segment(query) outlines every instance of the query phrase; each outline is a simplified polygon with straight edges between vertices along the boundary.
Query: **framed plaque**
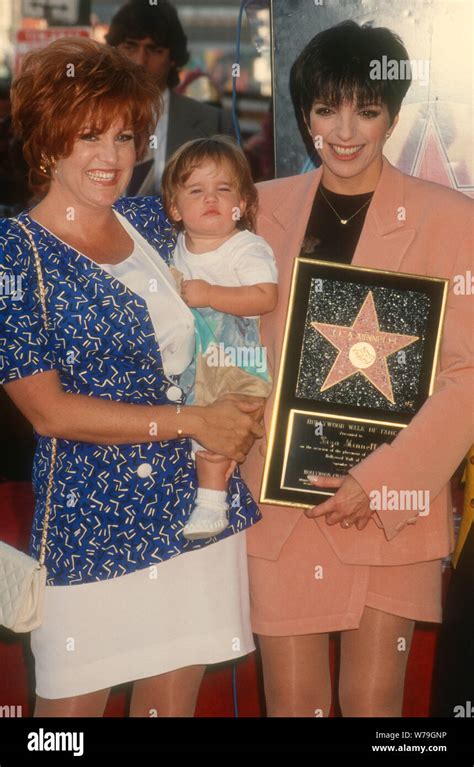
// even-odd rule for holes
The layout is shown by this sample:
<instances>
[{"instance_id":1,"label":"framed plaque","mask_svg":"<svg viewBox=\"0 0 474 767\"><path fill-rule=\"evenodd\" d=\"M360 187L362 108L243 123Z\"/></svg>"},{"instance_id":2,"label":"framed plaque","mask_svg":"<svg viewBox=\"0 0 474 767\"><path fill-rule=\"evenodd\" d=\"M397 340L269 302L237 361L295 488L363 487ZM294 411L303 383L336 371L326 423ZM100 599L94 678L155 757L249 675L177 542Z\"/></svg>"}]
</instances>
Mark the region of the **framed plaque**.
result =
<instances>
[{"instance_id":1,"label":"framed plaque","mask_svg":"<svg viewBox=\"0 0 474 767\"><path fill-rule=\"evenodd\" d=\"M295 260L275 401L264 470L260 502L307 508L322 502L337 489L317 489L306 479L311 473L326 476L343 475L383 443L390 443L418 411L433 389L449 282L443 279L357 267L301 257Z\"/></svg>"}]
</instances>

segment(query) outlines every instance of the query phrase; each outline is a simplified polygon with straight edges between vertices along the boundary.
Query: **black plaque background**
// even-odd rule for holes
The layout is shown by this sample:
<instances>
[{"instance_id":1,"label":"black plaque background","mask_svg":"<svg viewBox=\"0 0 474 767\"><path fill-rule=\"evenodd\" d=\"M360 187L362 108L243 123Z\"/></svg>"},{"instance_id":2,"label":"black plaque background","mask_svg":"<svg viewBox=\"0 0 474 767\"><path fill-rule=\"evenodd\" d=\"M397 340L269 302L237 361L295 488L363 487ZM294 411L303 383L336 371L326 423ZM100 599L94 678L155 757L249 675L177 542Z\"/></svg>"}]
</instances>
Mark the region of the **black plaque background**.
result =
<instances>
[{"instance_id":1,"label":"black plaque background","mask_svg":"<svg viewBox=\"0 0 474 767\"><path fill-rule=\"evenodd\" d=\"M322 399L307 399L296 396L296 390L300 358L304 335L311 280L315 278L353 282L359 285L389 287L419 291L430 297L430 313L423 351L422 369L415 406L417 412L429 395L437 340L440 332L439 321L443 305L443 298L447 282L442 280L347 266L304 258L300 258L295 261L296 272L291 317L287 318L288 332L285 359L280 361L284 365L279 399L274 403L278 410L274 435L268 447L266 478L260 500L262 502L276 502L291 506L302 505L312 506L323 502L327 496L284 489L280 487L290 409L319 412L334 417L338 415L366 419L375 423L385 421L407 426L414 414L359 406L357 408L341 403L328 402ZM394 332L393 328L386 328L381 324L380 329ZM410 329L403 328L403 333L411 333Z\"/></svg>"},{"instance_id":2,"label":"black plaque background","mask_svg":"<svg viewBox=\"0 0 474 767\"><path fill-rule=\"evenodd\" d=\"M339 411L339 405L346 402L354 407L364 404L370 409L374 418L376 411L397 413L402 412L415 413L419 407L418 393L421 382L420 372L423 366L423 351L429 320L431 299L424 292L413 290L397 291L393 286L389 288L370 285L379 324L385 331L417 336L418 340L389 356L387 362L394 398L393 404L360 372L320 393L320 389L339 353L335 346L310 325L311 321L348 326L352 324L370 290L364 285L335 280L326 280L320 293L313 285L312 305L308 310L302 348L301 361L296 391L297 398L330 402L334 411ZM399 354L404 355L405 361L402 365L398 359Z\"/></svg>"},{"instance_id":3,"label":"black plaque background","mask_svg":"<svg viewBox=\"0 0 474 767\"><path fill-rule=\"evenodd\" d=\"M343 441L350 436L356 445L358 441L358 431L348 435L351 426L362 427L366 433L368 429L375 429L375 433L363 435L369 439L378 446L384 443L391 442L402 427L385 424L346 422L337 418L329 417L329 422L325 422L325 416L311 414L311 419L318 421L323 424L324 437L314 434L314 427L307 426L308 415L294 412L292 439L294 443L303 442L310 443L315 447L322 444L322 450L325 450L323 439L336 439L344 433ZM297 483L296 478L302 475L301 466L307 466L314 473L313 466L309 467L311 463L311 451L306 449L297 454L290 446L286 467L284 473L282 468L281 486L286 492L285 480L293 488ZM319 455L318 470L321 475L330 476L347 473L337 463L338 457L334 455L334 461L325 457L322 462ZM322 490L314 486L308 486L307 492L302 484L301 489L296 491L300 497L303 492L320 495L332 495L336 491L329 489ZM348 464L350 468L366 456L349 457L347 453L343 464ZM338 421L342 425L341 429L330 424ZM387 430L396 432L392 436L385 434ZM361 443L366 445L365 439L361 439ZM348 452L357 453L356 449Z\"/></svg>"}]
</instances>

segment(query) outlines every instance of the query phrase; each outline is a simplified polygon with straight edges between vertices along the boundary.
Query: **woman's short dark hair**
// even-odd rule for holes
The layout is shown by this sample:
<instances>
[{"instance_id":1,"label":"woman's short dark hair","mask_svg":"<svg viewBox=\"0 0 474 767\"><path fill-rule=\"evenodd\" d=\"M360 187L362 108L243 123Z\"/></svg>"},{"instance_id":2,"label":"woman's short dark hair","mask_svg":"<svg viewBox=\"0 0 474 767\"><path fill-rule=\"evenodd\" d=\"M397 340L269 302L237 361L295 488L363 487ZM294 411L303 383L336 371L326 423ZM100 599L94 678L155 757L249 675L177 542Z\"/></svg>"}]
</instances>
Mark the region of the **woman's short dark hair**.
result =
<instances>
[{"instance_id":1,"label":"woman's short dark hair","mask_svg":"<svg viewBox=\"0 0 474 767\"><path fill-rule=\"evenodd\" d=\"M398 113L411 82L409 66L397 69L404 74L408 69L408 77L392 79L374 77L376 70L373 62L394 61L408 61L408 54L400 38L389 29L381 27L372 27L370 23L359 26L355 21L346 21L321 32L312 38L292 65L290 76L290 89L297 120L304 135L306 131L302 117L309 123L309 116L313 104L317 100L329 105L337 106L346 101L354 101L359 105L386 104L392 122Z\"/></svg>"},{"instance_id":2,"label":"woman's short dark hair","mask_svg":"<svg viewBox=\"0 0 474 767\"><path fill-rule=\"evenodd\" d=\"M170 50L170 58L174 63L169 72L167 86L173 89L179 82L178 70L187 64L189 57L187 46L187 39L175 8L166 0L158 0L157 5L150 5L148 0L130 0L125 5L121 7L111 20L109 30L105 38L109 45L116 47L127 39L134 39L139 40L149 37L159 46Z\"/></svg>"}]
</instances>

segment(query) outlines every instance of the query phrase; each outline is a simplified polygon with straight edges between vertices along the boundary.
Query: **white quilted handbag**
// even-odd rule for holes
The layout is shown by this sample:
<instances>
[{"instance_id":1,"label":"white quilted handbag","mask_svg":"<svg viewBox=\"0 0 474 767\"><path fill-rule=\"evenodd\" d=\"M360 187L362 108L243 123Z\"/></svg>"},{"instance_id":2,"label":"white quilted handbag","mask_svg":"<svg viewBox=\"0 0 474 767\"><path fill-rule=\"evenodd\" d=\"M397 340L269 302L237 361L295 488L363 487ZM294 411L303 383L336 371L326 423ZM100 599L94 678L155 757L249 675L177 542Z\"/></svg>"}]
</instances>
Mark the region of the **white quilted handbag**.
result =
<instances>
[{"instance_id":1,"label":"white quilted handbag","mask_svg":"<svg viewBox=\"0 0 474 767\"><path fill-rule=\"evenodd\" d=\"M44 591L46 583L46 569L44 565L40 567L38 561L9 545L0 541L0 624L16 632L28 632L39 626L42 618Z\"/></svg>"},{"instance_id":2,"label":"white quilted handbag","mask_svg":"<svg viewBox=\"0 0 474 767\"><path fill-rule=\"evenodd\" d=\"M44 596L47 572L44 564L47 534L51 505L51 494L57 445L55 437L52 441L51 461L46 498L44 519L39 559L35 559L7 544L0 541L0 624L16 632L28 632L38 627L42 621ZM13 219L24 230L28 237L34 254L37 277L45 329L49 330L46 308L45 293L39 254L29 230L17 219Z\"/></svg>"}]
</instances>

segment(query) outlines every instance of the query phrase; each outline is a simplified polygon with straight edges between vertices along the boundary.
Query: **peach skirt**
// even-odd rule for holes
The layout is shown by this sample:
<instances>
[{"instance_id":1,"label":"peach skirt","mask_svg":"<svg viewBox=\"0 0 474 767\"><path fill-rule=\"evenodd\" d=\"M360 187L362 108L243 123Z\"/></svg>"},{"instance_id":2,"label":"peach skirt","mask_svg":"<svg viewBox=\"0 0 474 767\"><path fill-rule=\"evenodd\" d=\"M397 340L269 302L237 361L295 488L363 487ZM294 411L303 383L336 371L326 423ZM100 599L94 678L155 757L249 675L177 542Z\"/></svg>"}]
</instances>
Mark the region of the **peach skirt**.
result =
<instances>
[{"instance_id":1,"label":"peach skirt","mask_svg":"<svg viewBox=\"0 0 474 767\"><path fill-rule=\"evenodd\" d=\"M442 559L399 566L350 565L340 561L316 523L302 514L276 561L249 556L250 597L252 629L256 634L282 636L339 631L358 628L364 608L368 607L417 621L441 622L441 587Z\"/></svg>"}]
</instances>

